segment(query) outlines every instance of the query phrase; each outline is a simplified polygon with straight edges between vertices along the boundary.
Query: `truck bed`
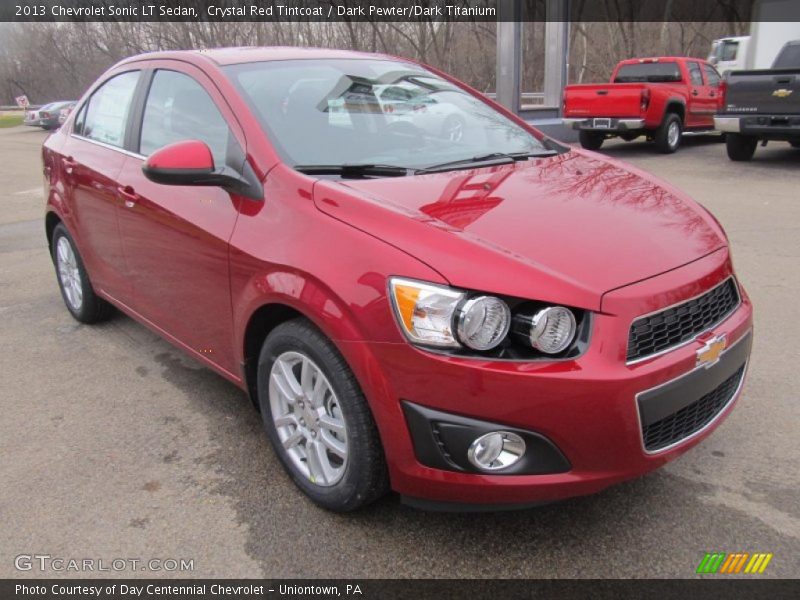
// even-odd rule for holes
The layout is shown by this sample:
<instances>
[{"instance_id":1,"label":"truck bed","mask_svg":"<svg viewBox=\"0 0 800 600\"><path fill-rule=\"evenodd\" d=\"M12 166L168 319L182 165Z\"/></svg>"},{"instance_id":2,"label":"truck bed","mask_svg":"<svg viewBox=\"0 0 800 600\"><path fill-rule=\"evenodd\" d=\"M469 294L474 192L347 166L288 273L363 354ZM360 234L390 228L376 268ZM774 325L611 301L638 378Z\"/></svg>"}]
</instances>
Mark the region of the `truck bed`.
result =
<instances>
[{"instance_id":1,"label":"truck bed","mask_svg":"<svg viewBox=\"0 0 800 600\"><path fill-rule=\"evenodd\" d=\"M564 117L638 117L640 113L642 90L647 86L643 84L631 83L608 83L604 84L577 84L566 86L564 93Z\"/></svg>"}]
</instances>

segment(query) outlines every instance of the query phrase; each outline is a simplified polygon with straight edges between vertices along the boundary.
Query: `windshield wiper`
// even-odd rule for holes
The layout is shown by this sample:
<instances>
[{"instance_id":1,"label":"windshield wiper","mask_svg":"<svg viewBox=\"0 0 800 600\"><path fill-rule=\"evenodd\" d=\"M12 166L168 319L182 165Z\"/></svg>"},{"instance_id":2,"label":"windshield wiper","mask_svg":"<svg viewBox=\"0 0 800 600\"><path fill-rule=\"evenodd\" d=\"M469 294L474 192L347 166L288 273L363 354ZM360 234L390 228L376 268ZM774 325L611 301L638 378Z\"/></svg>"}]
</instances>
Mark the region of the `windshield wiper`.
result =
<instances>
[{"instance_id":1,"label":"windshield wiper","mask_svg":"<svg viewBox=\"0 0 800 600\"><path fill-rule=\"evenodd\" d=\"M335 164L321 165L295 165L294 169L303 173L311 175L339 175L344 178L381 177L394 177L411 175L415 173L415 169L395 165L375 164Z\"/></svg>"},{"instance_id":2,"label":"windshield wiper","mask_svg":"<svg viewBox=\"0 0 800 600\"><path fill-rule=\"evenodd\" d=\"M417 169L416 172L427 173L440 171L444 171L460 167L467 167L475 165L491 166L492 165L509 164L513 162L522 161L534 157L544 157L556 155L559 152L551 150L546 150L538 152L525 152L509 153L495 152L464 159L456 160Z\"/></svg>"}]
</instances>

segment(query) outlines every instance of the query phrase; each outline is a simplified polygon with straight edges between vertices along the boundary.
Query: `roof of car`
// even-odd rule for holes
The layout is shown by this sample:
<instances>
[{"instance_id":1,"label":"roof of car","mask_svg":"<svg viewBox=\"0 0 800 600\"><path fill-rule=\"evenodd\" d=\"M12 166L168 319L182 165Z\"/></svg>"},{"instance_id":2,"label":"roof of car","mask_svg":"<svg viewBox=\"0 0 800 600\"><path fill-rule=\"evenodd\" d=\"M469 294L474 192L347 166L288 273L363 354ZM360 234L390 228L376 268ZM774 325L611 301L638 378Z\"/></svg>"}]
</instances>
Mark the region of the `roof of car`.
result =
<instances>
[{"instance_id":1,"label":"roof of car","mask_svg":"<svg viewBox=\"0 0 800 600\"><path fill-rule=\"evenodd\" d=\"M687 60L702 62L706 62L705 59L693 57L681 56L660 56L658 57L640 57L622 60L620 64L652 63L664 62L666 63Z\"/></svg>"},{"instance_id":2,"label":"roof of car","mask_svg":"<svg viewBox=\"0 0 800 600\"><path fill-rule=\"evenodd\" d=\"M197 50L155 52L139 55L123 60L121 64L143 60L174 59L192 62L200 62L209 60L219 65L225 65L256 62L306 59L358 58L362 59L375 58L381 55L344 50L317 48L285 47L232 47Z\"/></svg>"}]
</instances>

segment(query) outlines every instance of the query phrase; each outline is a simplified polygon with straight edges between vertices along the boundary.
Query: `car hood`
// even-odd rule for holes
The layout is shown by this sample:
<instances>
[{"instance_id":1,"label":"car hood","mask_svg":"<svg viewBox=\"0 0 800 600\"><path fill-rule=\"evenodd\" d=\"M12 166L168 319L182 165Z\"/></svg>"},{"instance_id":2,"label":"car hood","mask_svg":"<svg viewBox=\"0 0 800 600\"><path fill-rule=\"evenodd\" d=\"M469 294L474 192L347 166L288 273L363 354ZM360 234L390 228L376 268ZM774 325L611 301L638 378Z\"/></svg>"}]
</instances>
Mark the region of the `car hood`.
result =
<instances>
[{"instance_id":1,"label":"car hood","mask_svg":"<svg viewBox=\"0 0 800 600\"><path fill-rule=\"evenodd\" d=\"M313 195L319 209L407 252L437 270L450 283L460 287L599 309L603 293L663 273L698 259L726 245L725 233L705 209L673 188L643 172L619 162L582 151L570 151L557 156L500 166L407 177L317 182Z\"/></svg>"}]
</instances>

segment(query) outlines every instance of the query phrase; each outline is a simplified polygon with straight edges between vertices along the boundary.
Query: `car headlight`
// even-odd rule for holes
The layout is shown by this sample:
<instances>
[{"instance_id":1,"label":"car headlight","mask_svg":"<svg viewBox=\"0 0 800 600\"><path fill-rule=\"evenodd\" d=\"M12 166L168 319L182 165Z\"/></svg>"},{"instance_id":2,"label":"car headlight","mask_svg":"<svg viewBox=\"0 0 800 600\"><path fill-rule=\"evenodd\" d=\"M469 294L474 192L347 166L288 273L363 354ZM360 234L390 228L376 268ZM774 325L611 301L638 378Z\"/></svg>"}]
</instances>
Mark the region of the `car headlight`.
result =
<instances>
[{"instance_id":1,"label":"car headlight","mask_svg":"<svg viewBox=\"0 0 800 600\"><path fill-rule=\"evenodd\" d=\"M511 320L510 308L502 299L491 296L468 297L467 293L442 286L398 278L391 278L389 283L393 309L401 328L410 341L417 344L431 346L457 348L463 345L475 350L484 351L497 347L507 336Z\"/></svg>"},{"instance_id":2,"label":"car headlight","mask_svg":"<svg viewBox=\"0 0 800 600\"><path fill-rule=\"evenodd\" d=\"M524 339L535 349L547 354L557 354L569 347L575 337L577 326L575 317L572 311L562 306L551 306L541 309L532 314L519 314L515 315L514 331L520 339Z\"/></svg>"},{"instance_id":3,"label":"car headlight","mask_svg":"<svg viewBox=\"0 0 800 600\"><path fill-rule=\"evenodd\" d=\"M510 309L504 301L492 296L478 296L468 300L460 307L457 319L457 332L459 340L472 349L483 351L489 350L499 345L507 335L510 326L511 318Z\"/></svg>"}]
</instances>

